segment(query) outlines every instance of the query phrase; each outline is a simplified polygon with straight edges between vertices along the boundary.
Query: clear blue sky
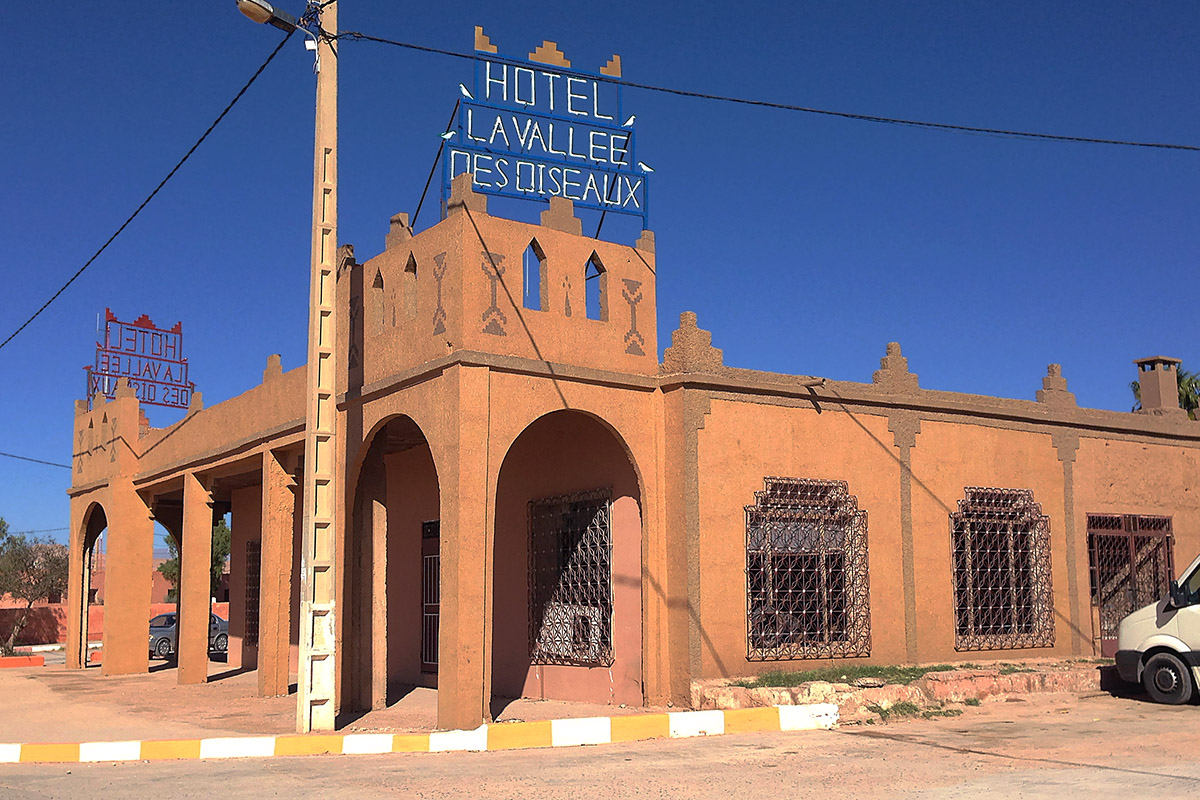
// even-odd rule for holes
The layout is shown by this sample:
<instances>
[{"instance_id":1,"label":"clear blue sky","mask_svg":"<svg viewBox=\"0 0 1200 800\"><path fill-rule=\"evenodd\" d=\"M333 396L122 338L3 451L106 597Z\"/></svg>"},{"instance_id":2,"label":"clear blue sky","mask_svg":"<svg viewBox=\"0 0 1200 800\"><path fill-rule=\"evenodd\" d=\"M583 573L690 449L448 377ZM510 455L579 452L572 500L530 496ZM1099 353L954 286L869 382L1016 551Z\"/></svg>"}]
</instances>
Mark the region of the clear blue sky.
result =
<instances>
[{"instance_id":1,"label":"clear blue sky","mask_svg":"<svg viewBox=\"0 0 1200 800\"><path fill-rule=\"evenodd\" d=\"M1060 362L1081 405L1128 411L1134 358L1163 353L1200 368L1196 294L1200 153L1009 140L734 106L628 90L624 107L637 115L638 157L654 166L651 226L657 236L660 346L665 346L682 310L695 310L730 365L868 382L888 341L899 340L924 387L1032 399L1049 362ZM459 51L472 50L474 24L482 24L502 53L522 56L547 37L578 66L594 69L619 52L628 80L830 109L976 126L1200 145L1200 6L1192 2L891 2L506 4L465 1L451 5L341 0L341 28ZM310 57L297 37L158 198L58 302L0 353L0 451L70 462L72 402L84 395L84 366L93 359L96 315L109 306L124 319L147 313L162 326L182 321L192 376L210 406L256 384L268 353L281 352L285 369L302 364L306 331L313 89ZM244 19L229 0L105 6L77 1L54 6L20 3L6 9L0 210L5 221L0 339L4 338L86 260L165 174L272 49L282 34ZM344 42L341 63L341 236L363 260L381 250L390 214L414 209L460 83L472 81L470 62L367 43ZM16 531L67 526L69 471L0 458L0 513ZM153 410L155 425L172 423L181 412ZM417 227L434 222L435 201Z\"/></svg>"}]
</instances>

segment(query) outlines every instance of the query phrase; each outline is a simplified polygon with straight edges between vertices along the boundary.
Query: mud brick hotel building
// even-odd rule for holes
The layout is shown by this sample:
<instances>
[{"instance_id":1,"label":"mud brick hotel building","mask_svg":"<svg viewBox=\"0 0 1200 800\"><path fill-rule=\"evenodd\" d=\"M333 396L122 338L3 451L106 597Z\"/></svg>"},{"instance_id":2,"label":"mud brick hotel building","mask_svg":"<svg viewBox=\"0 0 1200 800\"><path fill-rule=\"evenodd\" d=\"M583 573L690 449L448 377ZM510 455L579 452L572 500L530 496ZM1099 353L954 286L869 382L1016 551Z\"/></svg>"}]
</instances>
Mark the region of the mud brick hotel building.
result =
<instances>
[{"instance_id":1,"label":"mud brick hotel building","mask_svg":"<svg viewBox=\"0 0 1200 800\"><path fill-rule=\"evenodd\" d=\"M1050 365L1031 401L923 389L897 344L889 344L871 379L860 384L729 367L694 314L685 313L658 361L654 236L647 230L633 247L585 237L570 201L555 197L538 226L490 216L467 176L456 178L444 221L413 237L402 214L393 219L384 250L362 264L343 246L338 269L336 514L339 524L333 557L337 701L342 709L380 707L408 685L436 686L440 727L469 729L490 718L493 699L528 696L635 705L689 702L692 681L849 660L878 664L1079 656L1108 652L1121 614L1161 593L1173 570L1200 551L1200 427L1177 406L1175 359L1156 357L1137 362L1143 411L1126 413L1079 408L1058 365ZM297 657L306 368L285 373L272 355L259 385L209 409L196 396L184 419L165 429L148 428L127 385L111 400L79 401L74 414L69 666L83 666L90 555L99 532L109 529L103 669L108 674L145 672L155 520L179 539L184 560L180 605L207 605L209 537L214 516L232 512L230 665L256 669L262 695L286 694ZM180 641L177 676L182 683L207 680L206 642Z\"/></svg>"}]
</instances>

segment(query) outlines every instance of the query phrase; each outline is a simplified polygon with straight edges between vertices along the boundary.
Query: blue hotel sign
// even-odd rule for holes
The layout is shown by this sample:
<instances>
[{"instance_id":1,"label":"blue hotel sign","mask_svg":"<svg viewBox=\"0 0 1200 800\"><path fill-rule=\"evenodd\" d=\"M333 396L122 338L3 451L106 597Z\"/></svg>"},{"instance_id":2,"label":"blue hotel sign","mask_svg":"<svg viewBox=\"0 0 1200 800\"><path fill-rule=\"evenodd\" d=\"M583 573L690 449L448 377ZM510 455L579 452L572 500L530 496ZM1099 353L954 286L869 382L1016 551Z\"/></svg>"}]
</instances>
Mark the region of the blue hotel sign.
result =
<instances>
[{"instance_id":1,"label":"blue hotel sign","mask_svg":"<svg viewBox=\"0 0 1200 800\"><path fill-rule=\"evenodd\" d=\"M448 196L451 179L465 172L473 173L474 191L504 197L547 201L552 196L568 197L578 207L637 216L647 222L647 173L635 158L632 119L623 118L620 83L611 73L619 74L619 61L615 56L603 74L572 70L558 64L515 60L484 52L477 55L473 93L461 100L454 130L442 147L443 198ZM545 43L530 58L546 52L569 66L552 43ZM494 49L478 28L476 46Z\"/></svg>"}]
</instances>

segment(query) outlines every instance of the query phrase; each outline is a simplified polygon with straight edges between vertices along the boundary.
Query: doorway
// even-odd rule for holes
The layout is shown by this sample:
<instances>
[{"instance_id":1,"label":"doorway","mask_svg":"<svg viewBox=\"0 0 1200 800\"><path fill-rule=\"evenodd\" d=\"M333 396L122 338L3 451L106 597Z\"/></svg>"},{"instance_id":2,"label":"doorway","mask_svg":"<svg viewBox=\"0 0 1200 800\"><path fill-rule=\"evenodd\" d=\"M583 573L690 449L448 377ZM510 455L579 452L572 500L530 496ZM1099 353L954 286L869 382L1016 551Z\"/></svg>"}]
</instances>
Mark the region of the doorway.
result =
<instances>
[{"instance_id":1,"label":"doorway","mask_svg":"<svg viewBox=\"0 0 1200 800\"><path fill-rule=\"evenodd\" d=\"M1088 514L1087 524L1091 595L1095 635L1099 642L1101 656L1112 657L1117 649L1118 626L1123 618L1134 610L1155 602L1165 595L1174 576L1173 557L1173 534L1170 517L1104 514Z\"/></svg>"},{"instance_id":2,"label":"doorway","mask_svg":"<svg viewBox=\"0 0 1200 800\"><path fill-rule=\"evenodd\" d=\"M436 687L436 677L438 670L438 641L440 614L440 520L422 522L422 531L421 634L421 673L426 676L433 676L433 686Z\"/></svg>"}]
</instances>

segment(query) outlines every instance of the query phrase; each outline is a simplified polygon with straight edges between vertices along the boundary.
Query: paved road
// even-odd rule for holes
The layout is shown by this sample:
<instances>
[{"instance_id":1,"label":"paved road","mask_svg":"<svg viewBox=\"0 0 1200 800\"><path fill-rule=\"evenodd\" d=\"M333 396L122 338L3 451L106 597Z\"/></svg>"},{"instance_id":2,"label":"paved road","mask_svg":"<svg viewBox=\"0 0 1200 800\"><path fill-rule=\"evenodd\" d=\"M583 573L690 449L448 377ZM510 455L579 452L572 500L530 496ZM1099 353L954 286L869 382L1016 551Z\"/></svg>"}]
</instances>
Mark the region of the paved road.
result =
<instances>
[{"instance_id":1,"label":"paved road","mask_svg":"<svg viewBox=\"0 0 1200 800\"><path fill-rule=\"evenodd\" d=\"M983 796L1049 798L1080 796L1191 796L1200 790L1200 768L1192 731L1200 717L1200 707L1160 707L1139 699L1097 694L1080 698L1061 695L1032 696L1021 702L988 702L955 718L842 728L838 731L747 735L565 749L490 753L410 754L193 762L131 763L112 765L0 765L0 798L146 797L307 797L530 798L541 800L594 798L717 798L721 800L804 797L839 798L954 798Z\"/></svg>"}]
</instances>

